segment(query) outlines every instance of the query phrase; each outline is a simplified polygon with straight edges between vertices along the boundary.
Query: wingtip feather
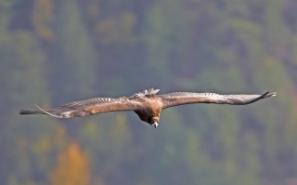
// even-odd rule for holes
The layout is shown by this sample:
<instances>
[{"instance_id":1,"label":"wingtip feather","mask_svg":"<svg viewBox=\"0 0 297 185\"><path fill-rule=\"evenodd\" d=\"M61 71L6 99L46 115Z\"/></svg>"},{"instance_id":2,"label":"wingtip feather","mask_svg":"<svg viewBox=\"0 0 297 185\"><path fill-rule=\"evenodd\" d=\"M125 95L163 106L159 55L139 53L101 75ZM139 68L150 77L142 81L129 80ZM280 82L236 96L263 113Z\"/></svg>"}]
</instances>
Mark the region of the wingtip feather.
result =
<instances>
[{"instance_id":1,"label":"wingtip feather","mask_svg":"<svg viewBox=\"0 0 297 185\"><path fill-rule=\"evenodd\" d=\"M268 98L269 97L273 97L277 95L277 92L269 92L269 91L265 93L264 92L263 97Z\"/></svg>"},{"instance_id":2,"label":"wingtip feather","mask_svg":"<svg viewBox=\"0 0 297 185\"><path fill-rule=\"evenodd\" d=\"M38 111L30 110L25 110L23 109L19 111L19 114L22 115L37 114L40 113Z\"/></svg>"},{"instance_id":3,"label":"wingtip feather","mask_svg":"<svg viewBox=\"0 0 297 185\"><path fill-rule=\"evenodd\" d=\"M43 113L56 118L64 118L60 116L49 112L39 106L40 105L35 104L35 107L40 111Z\"/></svg>"}]
</instances>

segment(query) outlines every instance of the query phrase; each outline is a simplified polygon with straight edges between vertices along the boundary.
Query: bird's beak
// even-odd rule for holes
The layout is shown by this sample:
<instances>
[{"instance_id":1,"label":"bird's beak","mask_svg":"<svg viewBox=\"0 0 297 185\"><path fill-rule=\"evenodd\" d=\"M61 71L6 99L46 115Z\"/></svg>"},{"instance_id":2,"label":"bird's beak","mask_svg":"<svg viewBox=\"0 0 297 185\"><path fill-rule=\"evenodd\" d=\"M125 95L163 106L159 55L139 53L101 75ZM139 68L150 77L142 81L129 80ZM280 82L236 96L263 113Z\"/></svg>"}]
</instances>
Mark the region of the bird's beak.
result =
<instances>
[{"instance_id":1,"label":"bird's beak","mask_svg":"<svg viewBox=\"0 0 297 185\"><path fill-rule=\"evenodd\" d=\"M157 128L159 124L157 123L159 122L155 122L151 125L155 128Z\"/></svg>"}]
</instances>

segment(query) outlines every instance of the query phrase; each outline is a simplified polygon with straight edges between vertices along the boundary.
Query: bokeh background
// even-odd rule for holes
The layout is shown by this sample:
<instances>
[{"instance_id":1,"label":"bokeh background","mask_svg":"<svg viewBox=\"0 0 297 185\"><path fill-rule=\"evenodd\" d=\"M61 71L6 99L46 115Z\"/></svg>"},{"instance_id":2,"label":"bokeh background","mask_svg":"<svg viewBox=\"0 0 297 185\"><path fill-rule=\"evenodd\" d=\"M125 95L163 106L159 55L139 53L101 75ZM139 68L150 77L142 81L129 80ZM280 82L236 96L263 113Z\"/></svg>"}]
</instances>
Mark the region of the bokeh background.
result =
<instances>
[{"instance_id":1,"label":"bokeh background","mask_svg":"<svg viewBox=\"0 0 297 185\"><path fill-rule=\"evenodd\" d=\"M297 78L297 0L75 0L0 0L0 185L162 185L166 184L179 185L189 184L200 185L297 185L297 100L296 96ZM178 90L210 91L224 93L262 93L268 90L278 91L278 97L246 106L191 105L174 108L163 112L160 125L157 130L142 123L134 113L109 113L90 117L67 120L57 120L42 116L19 116L18 111L22 108L33 108L35 103L45 107L63 104L70 101L97 96L128 96L137 91L151 87L160 88L162 93Z\"/></svg>"}]
</instances>

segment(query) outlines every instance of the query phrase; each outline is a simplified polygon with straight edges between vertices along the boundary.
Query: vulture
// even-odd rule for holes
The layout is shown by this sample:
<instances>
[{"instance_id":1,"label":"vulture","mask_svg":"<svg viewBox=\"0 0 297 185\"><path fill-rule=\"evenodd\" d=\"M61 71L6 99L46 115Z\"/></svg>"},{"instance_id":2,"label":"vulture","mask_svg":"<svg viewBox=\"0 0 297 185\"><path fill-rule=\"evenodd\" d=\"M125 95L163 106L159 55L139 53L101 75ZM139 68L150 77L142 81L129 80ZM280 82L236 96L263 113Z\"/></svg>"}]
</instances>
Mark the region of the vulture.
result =
<instances>
[{"instance_id":1,"label":"vulture","mask_svg":"<svg viewBox=\"0 0 297 185\"><path fill-rule=\"evenodd\" d=\"M157 94L161 90L152 88L134 94L128 97L120 97L116 98L106 97L99 97L78 101L76 101L52 108L46 109L36 105L37 110L21 110L20 114L24 115L31 114L42 114L57 118L68 118L88 116L100 113L120 111L134 111L139 117L143 121L149 124L155 128L159 125L161 110L180 105L201 103L212 104L246 105L265 98L276 96L276 92L266 92L262 94L230 94L226 95L208 92L204 93L188 92L175 92L163 94Z\"/></svg>"}]
</instances>

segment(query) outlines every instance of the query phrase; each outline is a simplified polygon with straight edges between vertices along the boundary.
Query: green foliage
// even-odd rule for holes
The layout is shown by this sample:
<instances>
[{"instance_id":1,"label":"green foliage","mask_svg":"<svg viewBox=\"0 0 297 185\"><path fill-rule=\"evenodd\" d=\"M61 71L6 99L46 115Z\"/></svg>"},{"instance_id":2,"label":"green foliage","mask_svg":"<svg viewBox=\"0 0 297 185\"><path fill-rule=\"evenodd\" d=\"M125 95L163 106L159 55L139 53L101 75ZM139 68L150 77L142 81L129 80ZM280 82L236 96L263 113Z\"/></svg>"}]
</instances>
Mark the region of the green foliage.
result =
<instances>
[{"instance_id":1,"label":"green foliage","mask_svg":"<svg viewBox=\"0 0 297 185\"><path fill-rule=\"evenodd\" d=\"M59 64L56 69L59 73L59 76L66 73L63 71L68 71L66 78L63 84L64 95L72 93L77 92L76 96L81 95L87 96L91 94L95 85L95 76L96 71L94 67L96 60L96 55L92 40L88 34L85 26L83 17L79 10L79 7L76 1L71 0L61 1L62 2L57 3L57 18L56 18L58 26L57 29L57 45L58 49L56 54L57 56L56 60L60 60L64 61Z\"/></svg>"}]
</instances>

